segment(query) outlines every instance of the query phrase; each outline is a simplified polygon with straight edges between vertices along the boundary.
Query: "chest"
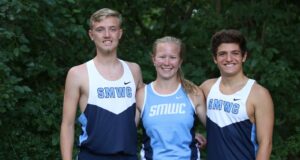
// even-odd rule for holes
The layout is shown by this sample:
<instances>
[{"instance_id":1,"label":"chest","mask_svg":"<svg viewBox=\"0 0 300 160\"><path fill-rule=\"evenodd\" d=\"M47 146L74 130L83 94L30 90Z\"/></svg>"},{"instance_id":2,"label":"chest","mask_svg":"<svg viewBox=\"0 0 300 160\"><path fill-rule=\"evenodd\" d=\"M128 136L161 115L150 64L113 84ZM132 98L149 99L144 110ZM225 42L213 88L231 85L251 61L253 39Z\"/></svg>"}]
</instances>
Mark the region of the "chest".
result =
<instances>
[{"instance_id":1,"label":"chest","mask_svg":"<svg viewBox=\"0 0 300 160\"><path fill-rule=\"evenodd\" d=\"M146 99L142 116L143 125L149 127L162 126L160 125L166 126L170 126L170 124L174 125L175 124L180 126L184 126L188 128L192 127L195 119L195 112L193 107L190 101L186 96L179 94L167 97L163 97L154 95L148 95Z\"/></svg>"}]
</instances>

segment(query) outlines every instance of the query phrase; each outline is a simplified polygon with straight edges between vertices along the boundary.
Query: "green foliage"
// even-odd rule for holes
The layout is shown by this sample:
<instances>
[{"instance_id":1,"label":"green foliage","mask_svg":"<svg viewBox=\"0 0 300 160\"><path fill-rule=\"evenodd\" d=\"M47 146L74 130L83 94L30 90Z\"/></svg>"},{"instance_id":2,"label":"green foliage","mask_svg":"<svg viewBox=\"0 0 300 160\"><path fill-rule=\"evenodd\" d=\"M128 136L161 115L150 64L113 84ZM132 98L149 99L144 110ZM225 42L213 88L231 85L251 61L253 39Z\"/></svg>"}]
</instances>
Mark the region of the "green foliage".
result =
<instances>
[{"instance_id":1,"label":"green foliage","mask_svg":"<svg viewBox=\"0 0 300 160\"><path fill-rule=\"evenodd\" d=\"M123 29L124 33L118 52L121 58L139 63L143 73L144 82L148 83L154 79L156 75L150 57L152 45L155 39L168 35L179 37L186 43L186 52L183 68L186 78L191 80L197 84L201 84L205 79L219 76L218 70L212 60L210 49L210 38L215 31L225 28L233 28L241 30L247 37L249 50L248 59L245 65L245 73L250 77L255 79L269 90L273 98L275 106L275 126L274 131L272 160L299 159L300 153L299 114L300 95L296 93L300 90L299 85L300 73L299 69L300 59L299 55L300 45L300 3L296 1L273 0L257 1L236 1L232 0L222 1L198 1L168 0L163 2L157 0L149 1L143 0L122 2L115 0L90 1L82 0L43 0L37 1L21 0L1 0L0 5L0 100L0 126L1 130L0 139L0 159L61 159L59 149L59 132L62 107L64 82L67 71L70 67L83 63L95 55L95 50L87 35L89 16L99 8L108 7L120 11L124 17ZM196 129L204 132L203 127ZM205 159L205 150L202 155Z\"/></svg>"}]
</instances>

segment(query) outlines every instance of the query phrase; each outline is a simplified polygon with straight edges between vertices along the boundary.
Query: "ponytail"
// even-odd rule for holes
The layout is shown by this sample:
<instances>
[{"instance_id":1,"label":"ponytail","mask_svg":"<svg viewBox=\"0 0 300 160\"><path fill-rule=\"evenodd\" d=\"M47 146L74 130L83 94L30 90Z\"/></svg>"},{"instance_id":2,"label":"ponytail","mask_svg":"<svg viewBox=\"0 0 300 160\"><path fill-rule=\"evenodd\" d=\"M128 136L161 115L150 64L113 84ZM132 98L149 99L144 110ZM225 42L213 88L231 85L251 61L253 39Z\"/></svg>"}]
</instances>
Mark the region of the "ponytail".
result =
<instances>
[{"instance_id":1,"label":"ponytail","mask_svg":"<svg viewBox=\"0 0 300 160\"><path fill-rule=\"evenodd\" d=\"M197 88L199 87L192 82L184 78L184 75L180 67L177 72L177 76L178 76L181 83L185 92L188 94L196 94L197 92Z\"/></svg>"}]
</instances>

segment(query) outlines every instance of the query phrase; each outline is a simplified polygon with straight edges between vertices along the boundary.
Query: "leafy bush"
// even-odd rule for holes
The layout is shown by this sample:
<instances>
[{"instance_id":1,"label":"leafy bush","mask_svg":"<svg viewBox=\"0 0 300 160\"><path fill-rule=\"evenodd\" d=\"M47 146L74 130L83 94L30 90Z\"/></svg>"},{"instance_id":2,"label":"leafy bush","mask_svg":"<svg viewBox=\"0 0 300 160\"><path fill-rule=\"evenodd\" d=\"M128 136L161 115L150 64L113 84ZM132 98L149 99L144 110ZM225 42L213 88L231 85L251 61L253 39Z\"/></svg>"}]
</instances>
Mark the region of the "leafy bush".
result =
<instances>
[{"instance_id":1,"label":"leafy bush","mask_svg":"<svg viewBox=\"0 0 300 160\"><path fill-rule=\"evenodd\" d=\"M118 0L89 1L59 0L23 1L11 0L1 0L0 5L0 18L1 22L0 31L0 124L1 132L0 159L61 159L59 148L59 134L61 117L64 82L67 71L71 66L83 63L94 56L95 50L87 35L89 16L97 9L107 7L120 11L124 17L124 34L118 51L121 58L139 63L142 69L144 81L148 83L155 79L155 72L150 59L151 47L155 39L167 35L171 35L181 38L186 44L187 49L183 69L186 77L198 84L202 83L205 79L219 76L218 70L212 60L211 53L209 48L210 38L215 31L225 28L235 28L241 30L247 37L250 56L245 65L245 73L250 77L255 79L269 90L273 98L275 106L275 126L274 131L272 159L276 160L291 159L299 159L300 151L299 116L300 95L298 95L300 74L299 70L300 58L298 53L300 49L299 43L300 31L299 2L278 0L274 1L267 0L262 2L250 1L187 1L180 0L174 1L129 1L120 4ZM204 128L198 127L197 130L204 132ZM205 151L203 151L203 158L205 158Z\"/></svg>"}]
</instances>

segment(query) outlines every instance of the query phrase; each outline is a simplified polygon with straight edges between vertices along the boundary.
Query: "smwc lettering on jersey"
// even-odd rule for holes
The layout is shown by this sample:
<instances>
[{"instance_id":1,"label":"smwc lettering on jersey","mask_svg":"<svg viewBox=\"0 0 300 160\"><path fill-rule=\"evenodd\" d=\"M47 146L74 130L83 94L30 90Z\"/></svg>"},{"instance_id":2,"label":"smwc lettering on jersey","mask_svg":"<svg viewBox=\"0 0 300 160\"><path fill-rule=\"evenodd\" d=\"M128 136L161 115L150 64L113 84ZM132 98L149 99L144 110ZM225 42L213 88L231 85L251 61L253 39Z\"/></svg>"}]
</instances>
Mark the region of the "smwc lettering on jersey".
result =
<instances>
[{"instance_id":1,"label":"smwc lettering on jersey","mask_svg":"<svg viewBox=\"0 0 300 160\"><path fill-rule=\"evenodd\" d=\"M235 103L231 102L218 99L211 99L209 100L208 109L211 110L220 110L220 111L222 110L228 113L237 114L238 114L240 106L238 103Z\"/></svg>"},{"instance_id":2,"label":"smwc lettering on jersey","mask_svg":"<svg viewBox=\"0 0 300 160\"><path fill-rule=\"evenodd\" d=\"M186 104L184 103L166 103L168 104L163 104L153 105L150 107L150 111L149 115L150 117L162 115L166 115L179 114L185 114L185 110Z\"/></svg>"},{"instance_id":3,"label":"smwc lettering on jersey","mask_svg":"<svg viewBox=\"0 0 300 160\"><path fill-rule=\"evenodd\" d=\"M107 98L131 98L132 96L132 88L130 87L99 87L97 90L98 98L102 99Z\"/></svg>"}]
</instances>

